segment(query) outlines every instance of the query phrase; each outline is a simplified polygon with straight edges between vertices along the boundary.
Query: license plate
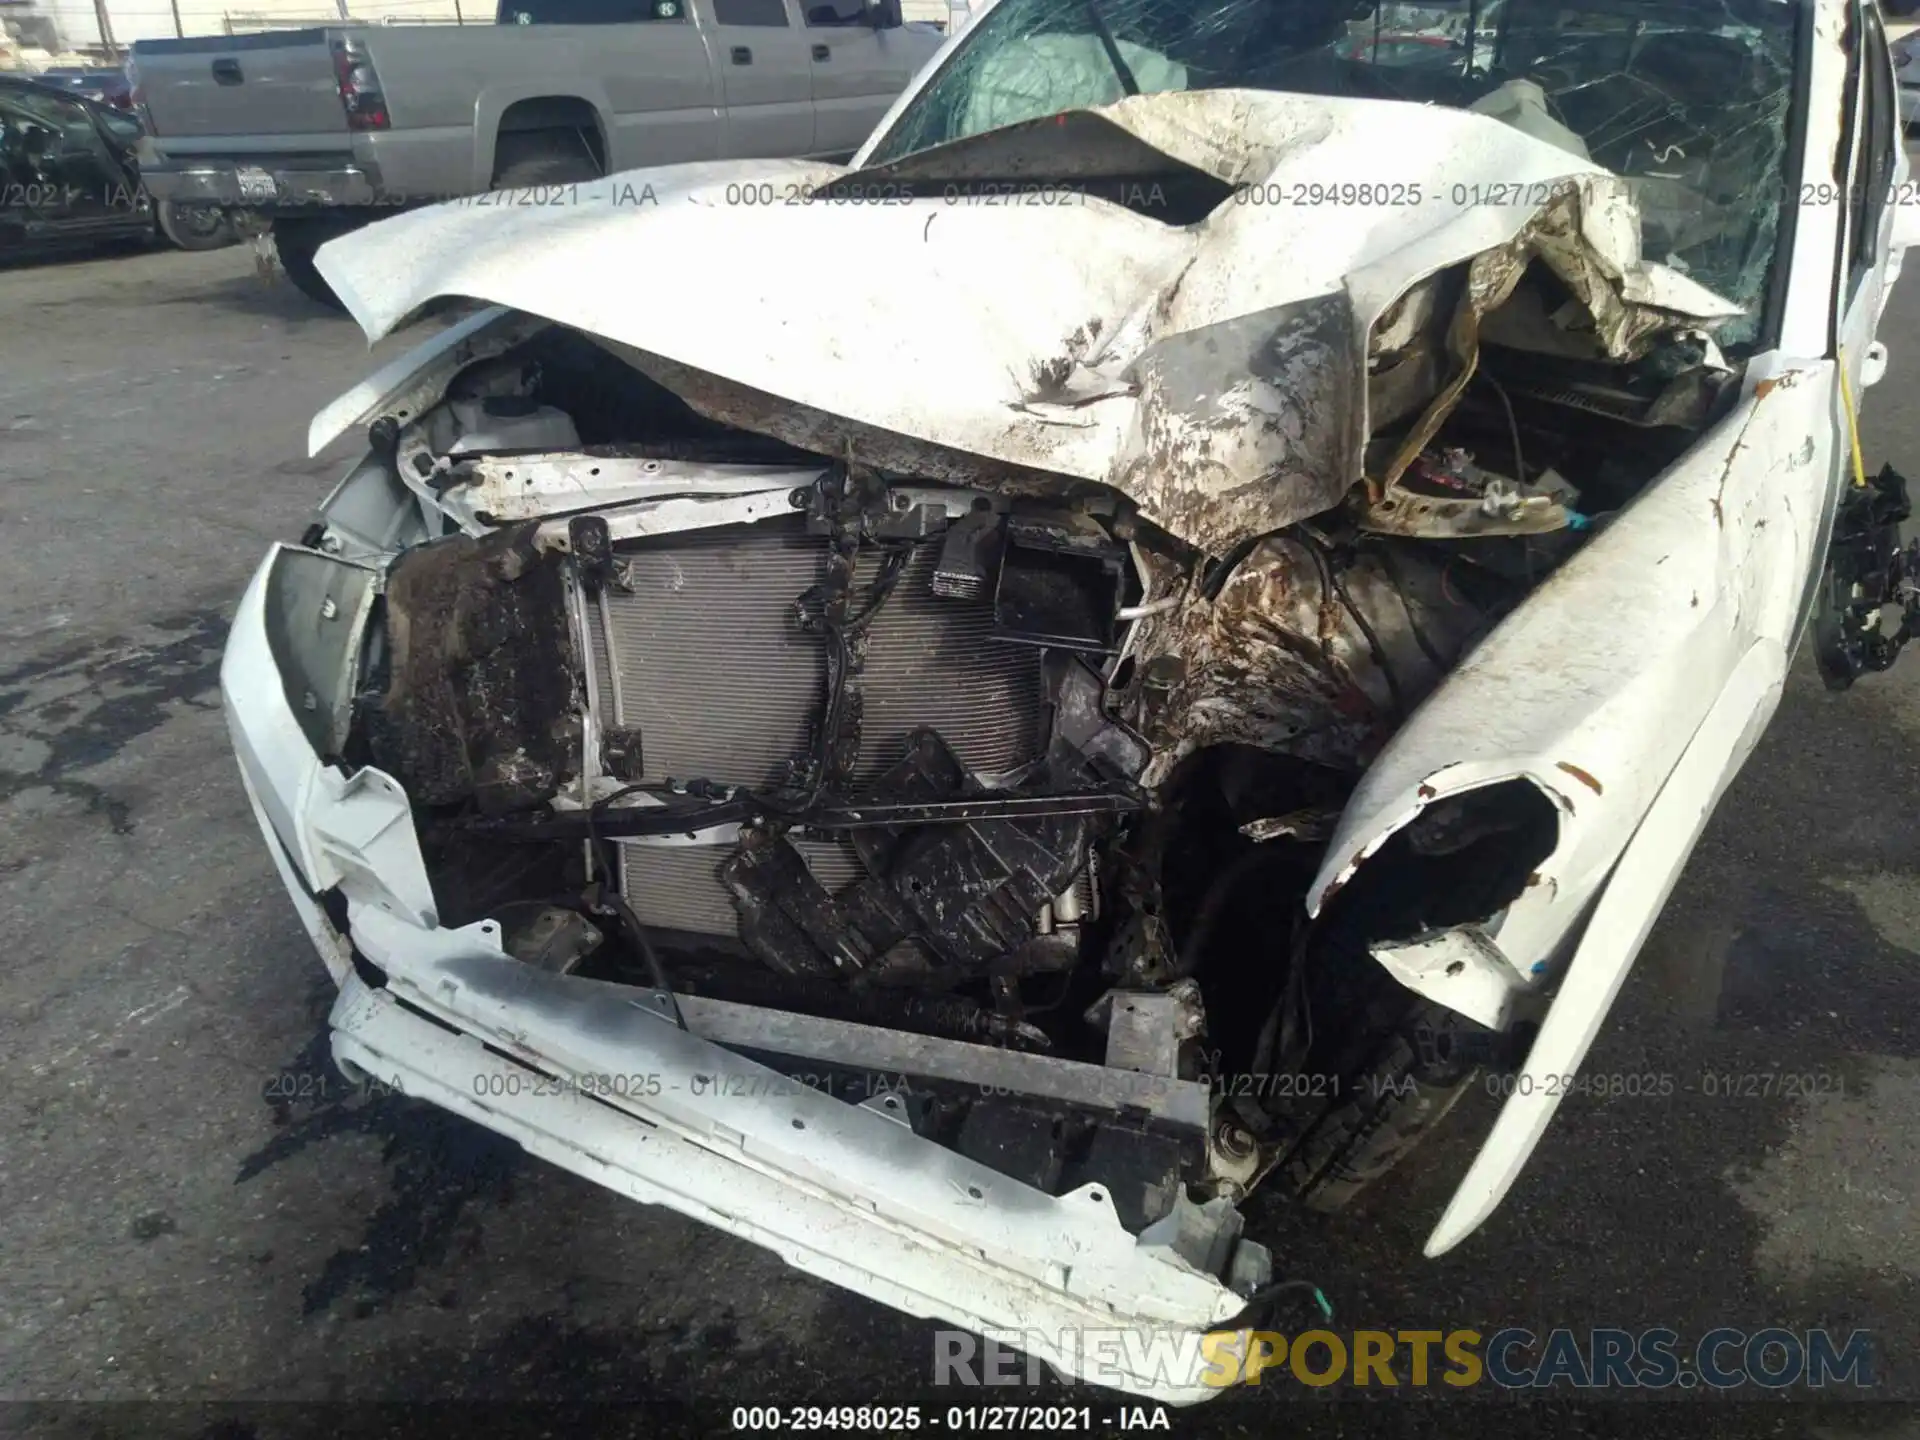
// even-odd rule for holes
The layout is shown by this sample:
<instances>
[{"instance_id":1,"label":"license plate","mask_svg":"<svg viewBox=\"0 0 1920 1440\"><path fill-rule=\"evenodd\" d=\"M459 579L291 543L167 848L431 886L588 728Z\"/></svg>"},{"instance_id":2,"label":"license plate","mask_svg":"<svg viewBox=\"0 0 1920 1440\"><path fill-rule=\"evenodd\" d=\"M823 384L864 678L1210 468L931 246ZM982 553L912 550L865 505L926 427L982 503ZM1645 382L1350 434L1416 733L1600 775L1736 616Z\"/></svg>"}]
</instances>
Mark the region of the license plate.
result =
<instances>
[{"instance_id":1,"label":"license plate","mask_svg":"<svg viewBox=\"0 0 1920 1440\"><path fill-rule=\"evenodd\" d=\"M278 191L274 178L262 168L242 166L236 172L240 196L243 201L255 202L273 199Z\"/></svg>"}]
</instances>

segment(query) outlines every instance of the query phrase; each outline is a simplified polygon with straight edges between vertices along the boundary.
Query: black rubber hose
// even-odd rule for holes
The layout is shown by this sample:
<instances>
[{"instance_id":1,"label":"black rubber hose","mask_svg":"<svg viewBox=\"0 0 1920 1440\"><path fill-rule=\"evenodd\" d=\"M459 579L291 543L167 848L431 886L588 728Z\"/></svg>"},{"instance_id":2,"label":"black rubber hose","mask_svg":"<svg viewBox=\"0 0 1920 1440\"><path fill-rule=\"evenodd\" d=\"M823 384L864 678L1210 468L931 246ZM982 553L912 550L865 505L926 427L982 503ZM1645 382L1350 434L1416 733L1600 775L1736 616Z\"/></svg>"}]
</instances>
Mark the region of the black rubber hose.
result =
<instances>
[{"instance_id":1,"label":"black rubber hose","mask_svg":"<svg viewBox=\"0 0 1920 1440\"><path fill-rule=\"evenodd\" d=\"M1449 666L1422 630L1404 585L1399 568L1393 557L1390 544L1381 543L1374 551L1406 614L1410 634L1439 677L1448 673Z\"/></svg>"},{"instance_id":2,"label":"black rubber hose","mask_svg":"<svg viewBox=\"0 0 1920 1440\"><path fill-rule=\"evenodd\" d=\"M604 897L619 916L630 940L640 956L654 986L667 997L678 1027L684 1032L689 1028L668 978L667 971L656 950L646 935L645 928L624 898L616 892L609 890Z\"/></svg>"},{"instance_id":3,"label":"black rubber hose","mask_svg":"<svg viewBox=\"0 0 1920 1440\"><path fill-rule=\"evenodd\" d=\"M1251 536L1238 542L1228 550L1204 577L1200 588L1202 596L1210 602L1217 600L1227 581L1240 564L1244 562L1261 542L1264 536Z\"/></svg>"},{"instance_id":4,"label":"black rubber hose","mask_svg":"<svg viewBox=\"0 0 1920 1440\"><path fill-rule=\"evenodd\" d=\"M1209 885L1196 912L1185 942L1181 947L1177 968L1177 978L1193 975L1210 942L1236 886L1270 860L1287 857L1287 850L1268 842L1258 845L1232 862Z\"/></svg>"},{"instance_id":5,"label":"black rubber hose","mask_svg":"<svg viewBox=\"0 0 1920 1440\"><path fill-rule=\"evenodd\" d=\"M1494 391L1504 409L1507 419L1515 472L1514 480L1523 486L1527 482L1526 471L1515 410L1505 389L1490 373L1483 369L1476 372Z\"/></svg>"},{"instance_id":6,"label":"black rubber hose","mask_svg":"<svg viewBox=\"0 0 1920 1440\"><path fill-rule=\"evenodd\" d=\"M1352 619L1366 641L1373 659L1387 686L1391 703L1397 715L1402 719L1409 713L1400 683L1377 633L1355 602L1334 564L1329 546L1304 526L1300 531L1320 564L1323 590L1330 588Z\"/></svg>"}]
</instances>

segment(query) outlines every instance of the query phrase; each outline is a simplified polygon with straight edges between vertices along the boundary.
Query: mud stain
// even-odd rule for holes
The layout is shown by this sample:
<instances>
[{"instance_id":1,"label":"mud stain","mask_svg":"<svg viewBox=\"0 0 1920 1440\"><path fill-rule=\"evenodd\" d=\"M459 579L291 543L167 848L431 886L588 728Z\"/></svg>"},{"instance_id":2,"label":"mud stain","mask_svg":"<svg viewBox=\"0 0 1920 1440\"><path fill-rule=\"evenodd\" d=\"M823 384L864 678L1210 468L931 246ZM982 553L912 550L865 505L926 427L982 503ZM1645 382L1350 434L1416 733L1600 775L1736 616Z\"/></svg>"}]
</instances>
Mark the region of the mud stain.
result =
<instances>
[{"instance_id":1,"label":"mud stain","mask_svg":"<svg viewBox=\"0 0 1920 1440\"><path fill-rule=\"evenodd\" d=\"M0 671L0 804L38 790L77 803L85 814L101 816L114 834L131 834L135 824L131 801L83 774L115 758L131 743L166 724L181 708L211 708L207 696L216 689L227 618L215 610L195 610L163 618L139 636L95 642L71 642Z\"/></svg>"},{"instance_id":2,"label":"mud stain","mask_svg":"<svg viewBox=\"0 0 1920 1440\"><path fill-rule=\"evenodd\" d=\"M333 1066L327 1029L323 1028L281 1071L282 1076L314 1077L319 1084L282 1087L295 1098L266 1097L280 1130L265 1144L241 1160L235 1184L244 1184L285 1160L344 1135L369 1136L381 1141L381 1160L390 1173L390 1195L365 1217L358 1245L335 1251L303 1288L303 1314L311 1316L344 1304L355 1319L380 1312L450 1259L471 1260L481 1251L479 1211L512 1201L514 1175L524 1154L515 1144L450 1113L384 1090L349 1087Z\"/></svg>"}]
</instances>

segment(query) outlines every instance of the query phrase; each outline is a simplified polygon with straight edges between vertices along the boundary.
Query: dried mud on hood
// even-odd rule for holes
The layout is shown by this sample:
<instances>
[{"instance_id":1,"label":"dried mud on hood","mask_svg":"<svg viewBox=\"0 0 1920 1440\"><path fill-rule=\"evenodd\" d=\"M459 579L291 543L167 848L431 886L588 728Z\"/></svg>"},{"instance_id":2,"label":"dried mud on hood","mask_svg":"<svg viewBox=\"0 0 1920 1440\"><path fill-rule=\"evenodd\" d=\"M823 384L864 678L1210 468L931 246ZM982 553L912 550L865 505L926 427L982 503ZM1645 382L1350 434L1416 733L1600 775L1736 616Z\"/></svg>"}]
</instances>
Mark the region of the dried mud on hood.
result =
<instances>
[{"instance_id":1,"label":"dried mud on hood","mask_svg":"<svg viewBox=\"0 0 1920 1440\"><path fill-rule=\"evenodd\" d=\"M1085 114L1167 158L1240 190L1195 223L1178 226L1063 186L1052 204L970 204L924 182L912 200L867 204L807 198L850 173L845 167L794 161L742 161L635 171L578 187L566 206L442 205L365 228L322 249L319 268L373 339L438 295L465 295L544 317L601 339L711 416L826 453L929 479L1057 493L1062 478L1112 486L1164 530L1213 554L1330 508L1362 477L1362 452L1372 427L1369 373L1394 348L1445 350L1434 388L1412 396L1420 420L1384 481L1435 431L1472 370L1479 318L1503 303L1530 264L1544 264L1585 310L1582 330L1601 355L1634 359L1663 332L1700 329L1741 311L1677 271L1642 260L1637 213L1627 181L1482 113L1396 103L1243 90L1137 96ZM1396 303L1430 276L1468 266L1458 301L1423 332ZM1018 143L1017 126L908 158L923 177L984 147ZM1288 203L1359 177L1374 187L1378 203Z\"/></svg>"}]
</instances>

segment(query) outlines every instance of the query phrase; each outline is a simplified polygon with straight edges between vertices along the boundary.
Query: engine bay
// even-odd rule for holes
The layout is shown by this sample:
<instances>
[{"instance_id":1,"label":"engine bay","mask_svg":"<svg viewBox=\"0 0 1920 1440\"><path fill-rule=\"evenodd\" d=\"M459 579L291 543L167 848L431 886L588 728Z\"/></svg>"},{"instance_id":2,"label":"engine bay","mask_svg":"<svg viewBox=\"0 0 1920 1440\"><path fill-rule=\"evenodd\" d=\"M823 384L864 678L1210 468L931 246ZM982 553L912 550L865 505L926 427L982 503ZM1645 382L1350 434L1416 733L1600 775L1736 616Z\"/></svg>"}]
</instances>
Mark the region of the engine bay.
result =
<instances>
[{"instance_id":1,"label":"engine bay","mask_svg":"<svg viewBox=\"0 0 1920 1440\"><path fill-rule=\"evenodd\" d=\"M558 325L467 367L419 417L375 419L372 460L417 498L422 535L387 566L339 759L391 774L412 798L443 924L497 918L507 953L538 969L633 986L704 1033L1056 1194L1098 1178L1133 1227L1163 1219L1189 1187L1234 1198L1277 1169L1331 1201L1362 1183L1325 1139L1328 1102L1275 1076L1365 1073L1408 1016L1452 1038L1402 1081L1449 1097L1511 1037L1421 1002L1366 959L1368 946L1499 911L1554 842L1552 808L1518 782L1436 805L1371 864L1343 901L1309 925L1300 903L1342 805L1371 758L1478 640L1691 443L1724 403L1733 371L1697 333L1658 338L1631 365L1597 360L1566 339L1568 296L1536 265L1480 326L1474 378L1431 423L1463 275L1441 276L1382 320L1369 366L1370 474L1342 506L1212 555L1152 524L1124 494L1084 483L1015 487L922 480L790 444L704 414L625 356Z\"/></svg>"}]
</instances>

